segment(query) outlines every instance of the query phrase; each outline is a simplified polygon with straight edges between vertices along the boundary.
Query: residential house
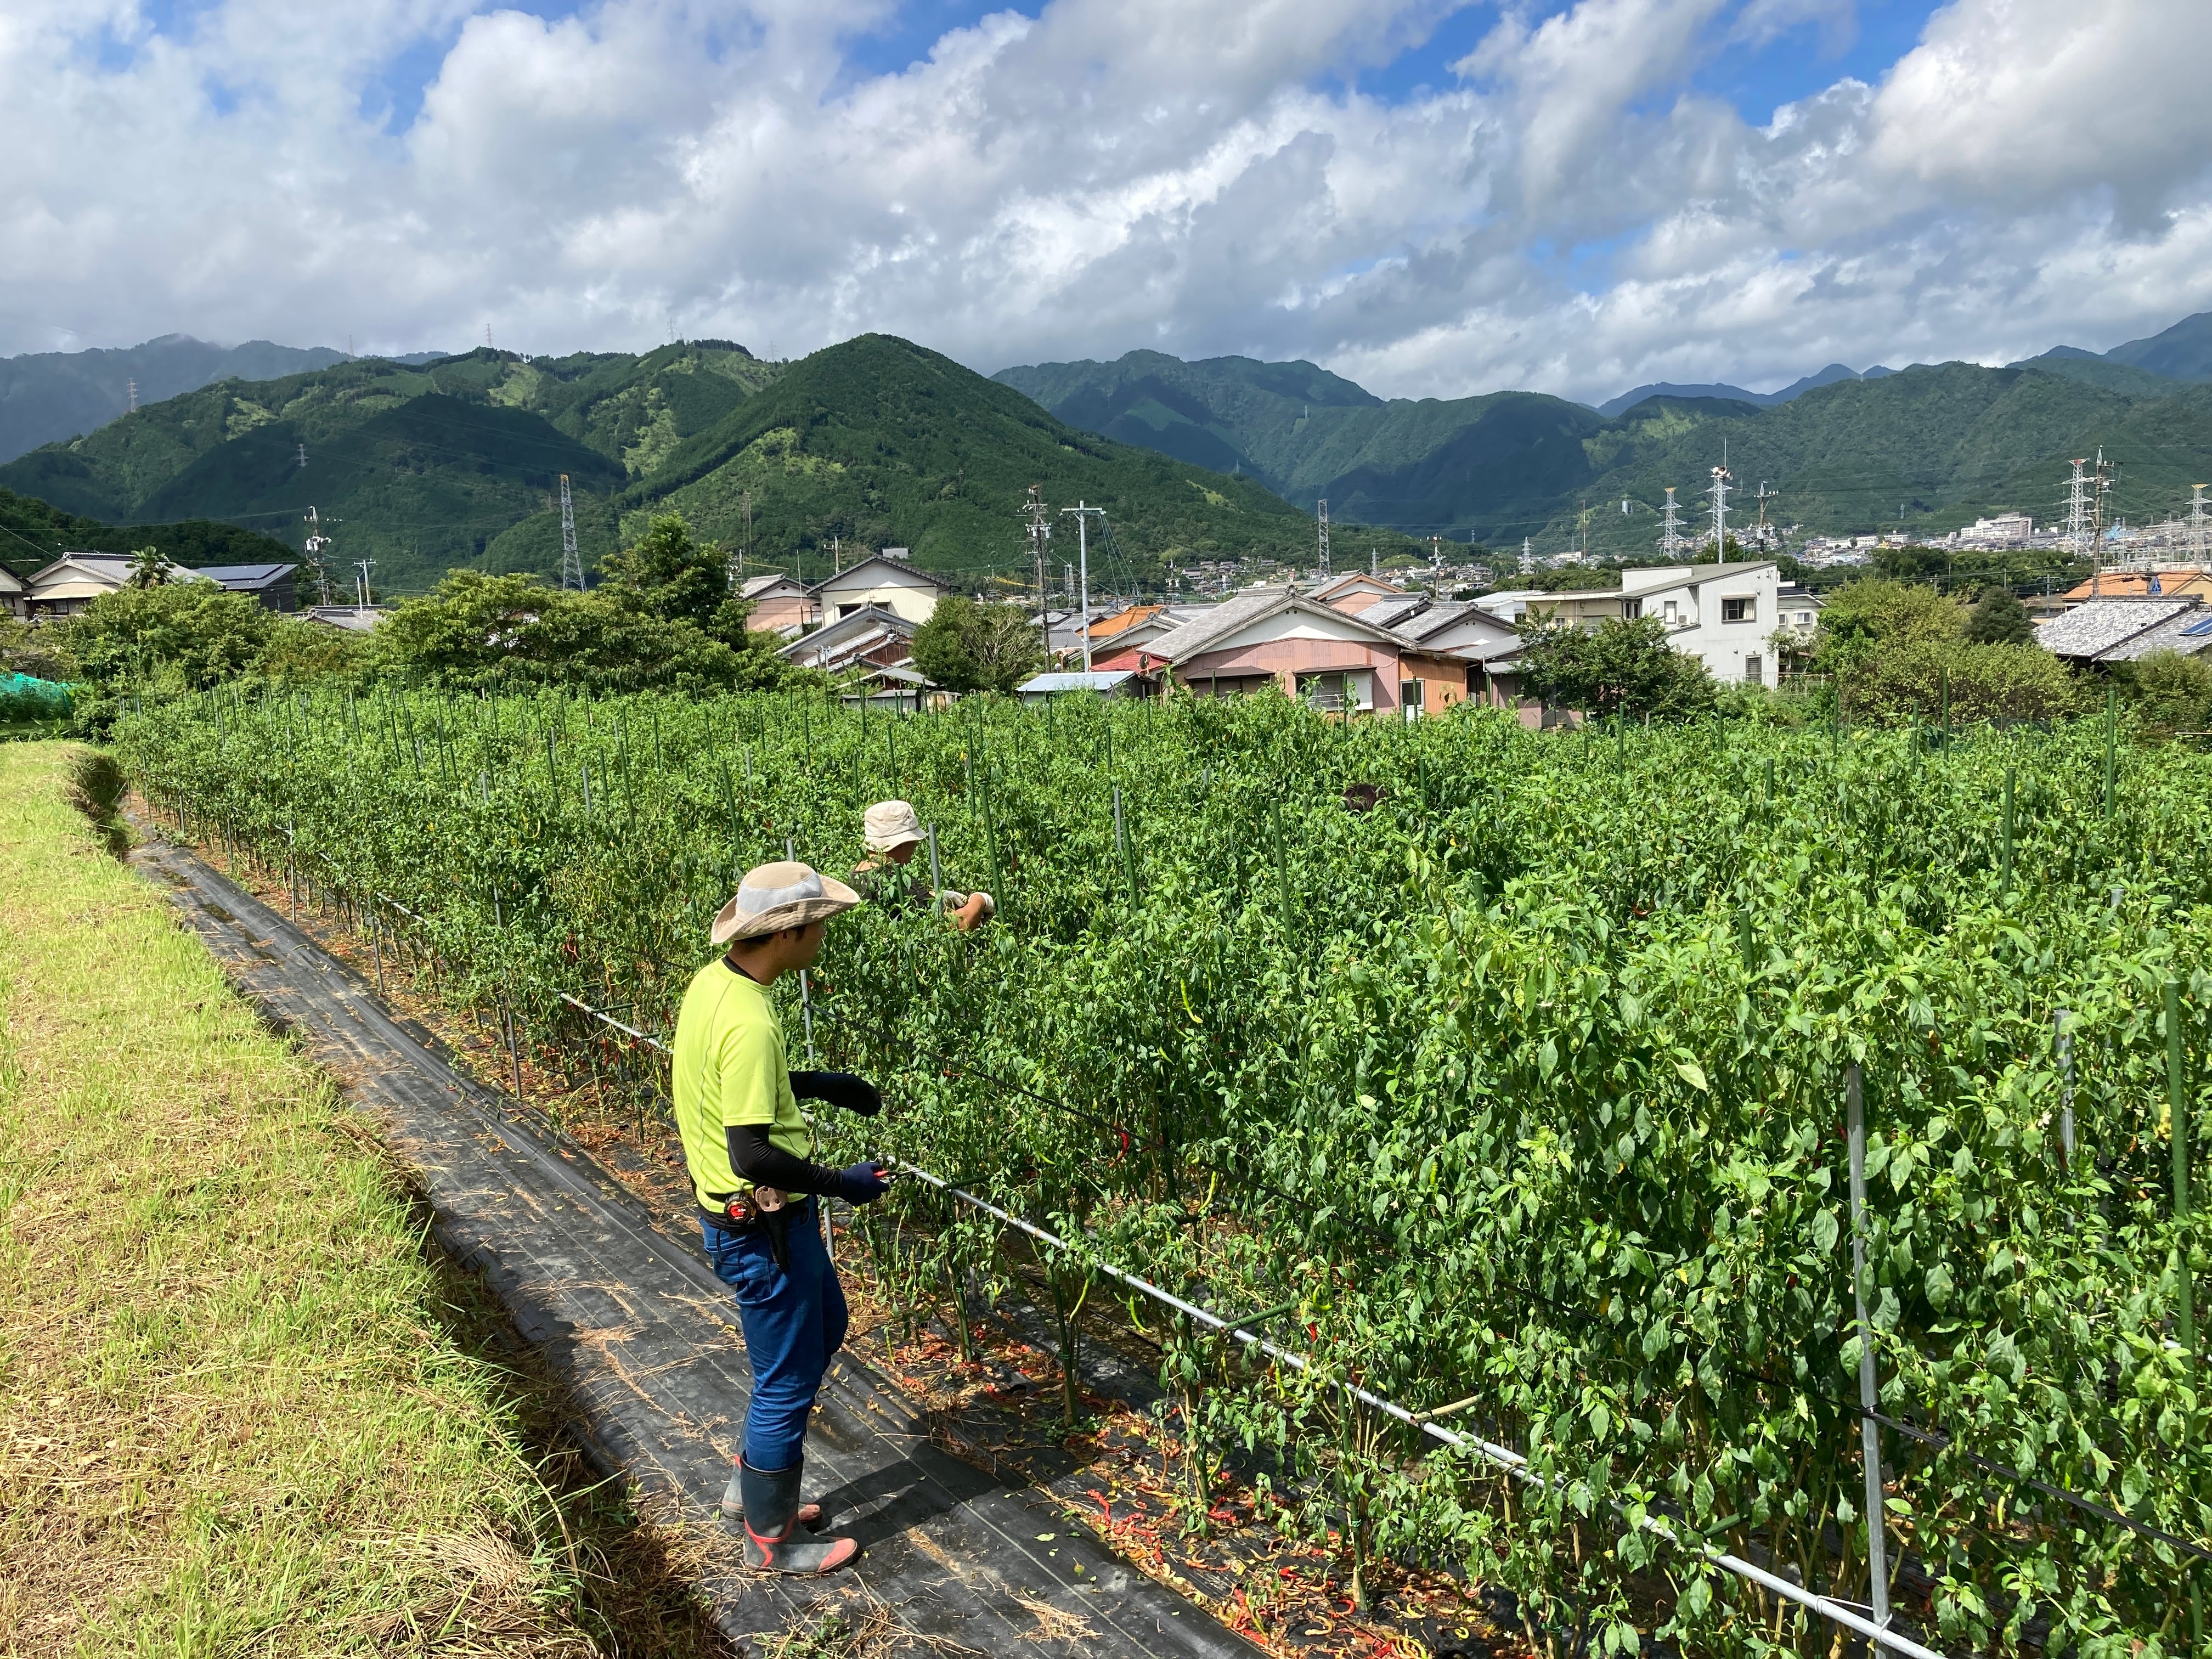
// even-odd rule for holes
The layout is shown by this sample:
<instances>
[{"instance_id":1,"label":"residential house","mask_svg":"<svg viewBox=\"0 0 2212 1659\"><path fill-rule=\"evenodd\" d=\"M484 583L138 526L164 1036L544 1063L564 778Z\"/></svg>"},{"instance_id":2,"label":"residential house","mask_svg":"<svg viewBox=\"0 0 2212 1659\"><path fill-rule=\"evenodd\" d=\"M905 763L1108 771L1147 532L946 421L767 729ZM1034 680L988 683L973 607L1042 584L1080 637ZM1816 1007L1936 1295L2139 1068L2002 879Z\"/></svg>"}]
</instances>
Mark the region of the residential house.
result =
<instances>
[{"instance_id":1,"label":"residential house","mask_svg":"<svg viewBox=\"0 0 2212 1659\"><path fill-rule=\"evenodd\" d=\"M129 555L68 551L33 574L29 581L27 611L32 618L56 618L78 614L100 597L127 586L134 559ZM196 573L167 561L162 566L164 579L172 582L196 580Z\"/></svg>"},{"instance_id":2,"label":"residential house","mask_svg":"<svg viewBox=\"0 0 2212 1659\"><path fill-rule=\"evenodd\" d=\"M1413 705L1432 714L1467 699L1500 708L1516 708L1519 701L1517 656L1521 642L1517 630L1472 601L1433 600L1419 595L1379 602L1361 613L1362 619L1389 629L1408 641L1409 653L1401 662L1401 680L1413 682L1417 689L1406 694L1419 700Z\"/></svg>"},{"instance_id":3,"label":"residential house","mask_svg":"<svg viewBox=\"0 0 2212 1659\"><path fill-rule=\"evenodd\" d=\"M1801 641L1809 642L1816 633L1820 612L1825 607L1825 599L1793 581L1779 584L1777 597L1781 628L1785 629Z\"/></svg>"},{"instance_id":4,"label":"residential house","mask_svg":"<svg viewBox=\"0 0 2212 1659\"><path fill-rule=\"evenodd\" d=\"M30 586L3 565L0 565L0 609L20 619L28 617Z\"/></svg>"},{"instance_id":5,"label":"residential house","mask_svg":"<svg viewBox=\"0 0 2212 1659\"><path fill-rule=\"evenodd\" d=\"M948 590L943 582L904 562L905 548L885 549L816 586L813 592L819 608L819 617L825 623L871 607L883 610L917 626L930 620L939 599Z\"/></svg>"},{"instance_id":6,"label":"residential house","mask_svg":"<svg viewBox=\"0 0 2212 1659\"><path fill-rule=\"evenodd\" d=\"M200 568L196 574L231 591L252 594L267 609L282 613L292 613L298 610L295 580L298 565L292 563L262 563L244 565Z\"/></svg>"},{"instance_id":7,"label":"residential house","mask_svg":"<svg viewBox=\"0 0 2212 1659\"><path fill-rule=\"evenodd\" d=\"M867 605L843 613L782 646L780 654L793 664L835 674L850 670L911 666L913 641L920 624L884 606Z\"/></svg>"},{"instance_id":8,"label":"residential house","mask_svg":"<svg viewBox=\"0 0 2212 1659\"><path fill-rule=\"evenodd\" d=\"M1322 582L1312 591L1310 598L1348 614L1361 615L1376 602L1404 597L1404 591L1381 578L1364 572L1352 572Z\"/></svg>"},{"instance_id":9,"label":"residential house","mask_svg":"<svg viewBox=\"0 0 2212 1659\"><path fill-rule=\"evenodd\" d=\"M2069 607L2100 600L2191 599L2212 603L2212 575L2194 566L2162 568L2100 571L2058 596L2061 603Z\"/></svg>"},{"instance_id":10,"label":"residential house","mask_svg":"<svg viewBox=\"0 0 2212 1659\"><path fill-rule=\"evenodd\" d=\"M2212 616L2196 598L2137 598L2089 600L2036 626L2037 641L2055 655L2078 666L2131 659L2158 647L2148 642L2154 635L2169 641L2165 647L2194 655L2178 641L2200 638L2187 632L2188 623L2212 620Z\"/></svg>"},{"instance_id":11,"label":"residential house","mask_svg":"<svg viewBox=\"0 0 2212 1659\"><path fill-rule=\"evenodd\" d=\"M32 575L25 609L33 617L61 617L79 613L99 597L128 586L134 562L131 555L68 551ZM270 610L288 611L296 608L295 581L296 564L261 564L191 569L164 560L162 568L165 582L210 580L229 590L251 593Z\"/></svg>"},{"instance_id":12,"label":"residential house","mask_svg":"<svg viewBox=\"0 0 2212 1659\"><path fill-rule=\"evenodd\" d=\"M1521 590L1482 596L1474 602L1502 620L1516 624L1529 614L1590 629L1606 619L1659 618L1674 650L1699 658L1715 678L1727 684L1774 684L1768 636L1782 625L1778 568L1773 561L1746 561L1705 565L1624 568L1618 585L1613 588L1547 593Z\"/></svg>"},{"instance_id":13,"label":"residential house","mask_svg":"<svg viewBox=\"0 0 2212 1659\"><path fill-rule=\"evenodd\" d=\"M1199 696L1218 696L1250 692L1271 685L1326 708L1390 714L1401 710L1400 670L1407 643L1396 635L1285 586L1251 588L1164 635L1093 660L1094 671L1131 670L1147 678L1162 672Z\"/></svg>"},{"instance_id":14,"label":"residential house","mask_svg":"<svg viewBox=\"0 0 2212 1659\"><path fill-rule=\"evenodd\" d=\"M748 578L741 586L738 597L753 605L745 623L748 630L793 634L822 620L822 606L814 591L793 575L771 574Z\"/></svg>"}]
</instances>

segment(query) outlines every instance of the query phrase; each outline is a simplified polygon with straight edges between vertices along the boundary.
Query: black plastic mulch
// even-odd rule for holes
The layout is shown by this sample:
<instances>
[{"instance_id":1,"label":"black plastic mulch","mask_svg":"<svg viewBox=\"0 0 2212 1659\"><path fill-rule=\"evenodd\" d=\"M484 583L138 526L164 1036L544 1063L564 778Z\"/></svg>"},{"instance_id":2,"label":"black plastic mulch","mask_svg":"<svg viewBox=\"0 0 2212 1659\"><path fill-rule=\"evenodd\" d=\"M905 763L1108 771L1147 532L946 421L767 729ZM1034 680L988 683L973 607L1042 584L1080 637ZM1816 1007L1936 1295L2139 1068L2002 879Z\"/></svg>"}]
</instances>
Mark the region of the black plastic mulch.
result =
<instances>
[{"instance_id":1,"label":"black plastic mulch","mask_svg":"<svg viewBox=\"0 0 2212 1659\"><path fill-rule=\"evenodd\" d=\"M602 1468L697 1528L712 1529L746 1406L749 1376L728 1290L714 1277L696 1240L661 1231L641 1203L539 1115L464 1077L386 1010L349 970L276 913L185 852L156 841L132 858L169 896L240 989L331 1072L392 1150L420 1174L441 1246L464 1267L483 1273L524 1337L541 1347L579 1406L576 1436ZM812 1628L831 1613L874 1634L871 1652L950 1650L953 1644L992 1654L1251 1657L1259 1650L1077 1530L1044 1492L985 1473L928 1443L926 1425L900 1392L846 1355L831 1375L809 1438L809 1491L865 1548L857 1569L821 1578L759 1578L729 1563L702 1583L721 1629L742 1645Z\"/></svg>"}]
</instances>

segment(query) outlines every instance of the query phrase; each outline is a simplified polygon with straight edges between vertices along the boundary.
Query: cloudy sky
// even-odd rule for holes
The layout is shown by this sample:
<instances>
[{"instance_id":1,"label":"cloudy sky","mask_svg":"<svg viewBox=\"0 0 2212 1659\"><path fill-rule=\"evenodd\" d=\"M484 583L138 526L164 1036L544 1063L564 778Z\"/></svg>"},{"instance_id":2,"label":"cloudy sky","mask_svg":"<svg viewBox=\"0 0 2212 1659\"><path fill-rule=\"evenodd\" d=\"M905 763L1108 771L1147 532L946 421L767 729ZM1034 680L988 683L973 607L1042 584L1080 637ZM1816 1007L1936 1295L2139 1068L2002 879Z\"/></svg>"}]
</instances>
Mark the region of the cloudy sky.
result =
<instances>
[{"instance_id":1,"label":"cloudy sky","mask_svg":"<svg viewBox=\"0 0 2212 1659\"><path fill-rule=\"evenodd\" d=\"M872 329L903 334L980 368L1131 349L1313 358L1387 395L1449 396L1522 386L1594 400L1655 378L1774 386L1831 362L2005 361L2064 342L2102 349L2212 306L2212 5L2196 0L1061 0L1007 9L944 0L615 0L506 8L459 0L6 0L0 40L0 354L129 343L166 331L396 350L495 343L526 352L640 348L676 336L725 336L786 357Z\"/></svg>"}]
</instances>

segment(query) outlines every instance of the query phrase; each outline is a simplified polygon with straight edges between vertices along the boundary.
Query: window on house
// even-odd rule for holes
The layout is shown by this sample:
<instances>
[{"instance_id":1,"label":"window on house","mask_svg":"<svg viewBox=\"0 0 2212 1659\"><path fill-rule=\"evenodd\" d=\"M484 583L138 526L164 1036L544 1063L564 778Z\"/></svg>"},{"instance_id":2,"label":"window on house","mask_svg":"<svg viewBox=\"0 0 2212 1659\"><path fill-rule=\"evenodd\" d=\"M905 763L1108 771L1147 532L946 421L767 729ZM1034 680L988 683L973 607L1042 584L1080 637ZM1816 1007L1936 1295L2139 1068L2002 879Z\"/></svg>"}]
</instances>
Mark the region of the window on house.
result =
<instances>
[{"instance_id":1,"label":"window on house","mask_svg":"<svg viewBox=\"0 0 2212 1659\"><path fill-rule=\"evenodd\" d=\"M1400 686L1400 700L1404 719L1409 722L1419 720L1422 714L1424 704L1424 683L1419 679L1401 680Z\"/></svg>"},{"instance_id":2,"label":"window on house","mask_svg":"<svg viewBox=\"0 0 2212 1659\"><path fill-rule=\"evenodd\" d=\"M1762 655L1747 655L1743 660L1743 679L1747 684L1764 685L1764 667Z\"/></svg>"},{"instance_id":3,"label":"window on house","mask_svg":"<svg viewBox=\"0 0 2212 1659\"><path fill-rule=\"evenodd\" d=\"M1742 623L1754 620L1754 599L1745 598L1723 598L1723 622L1727 623Z\"/></svg>"},{"instance_id":4,"label":"window on house","mask_svg":"<svg viewBox=\"0 0 2212 1659\"><path fill-rule=\"evenodd\" d=\"M1643 612L1641 599L1632 598L1623 600L1623 615L1625 619L1632 621L1641 618Z\"/></svg>"},{"instance_id":5,"label":"window on house","mask_svg":"<svg viewBox=\"0 0 2212 1659\"><path fill-rule=\"evenodd\" d=\"M1676 625L1680 620L1678 601L1670 599L1663 602L1663 620L1669 626Z\"/></svg>"},{"instance_id":6,"label":"window on house","mask_svg":"<svg viewBox=\"0 0 2212 1659\"><path fill-rule=\"evenodd\" d=\"M1813 614L1808 611L1801 611L1796 614L1796 623L1802 626L1810 626L1813 622Z\"/></svg>"}]
</instances>

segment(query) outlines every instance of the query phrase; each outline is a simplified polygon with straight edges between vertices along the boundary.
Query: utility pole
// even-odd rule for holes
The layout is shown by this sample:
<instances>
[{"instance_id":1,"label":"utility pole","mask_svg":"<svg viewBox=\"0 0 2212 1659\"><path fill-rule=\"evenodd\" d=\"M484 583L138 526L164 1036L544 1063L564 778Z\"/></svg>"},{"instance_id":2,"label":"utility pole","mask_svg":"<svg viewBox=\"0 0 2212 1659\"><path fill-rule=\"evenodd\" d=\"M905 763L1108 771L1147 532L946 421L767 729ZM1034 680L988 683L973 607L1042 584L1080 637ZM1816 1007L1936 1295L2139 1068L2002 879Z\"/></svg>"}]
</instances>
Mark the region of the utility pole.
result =
<instances>
[{"instance_id":1,"label":"utility pole","mask_svg":"<svg viewBox=\"0 0 2212 1659\"><path fill-rule=\"evenodd\" d=\"M569 475L562 474L559 479L559 498L562 538L562 555L560 585L563 589L581 592L585 585L574 527Z\"/></svg>"},{"instance_id":2,"label":"utility pole","mask_svg":"<svg viewBox=\"0 0 2212 1659\"><path fill-rule=\"evenodd\" d=\"M1662 533L1660 543L1662 556L1670 561L1679 555L1685 543L1680 532L1675 486L1665 488L1665 503L1663 510Z\"/></svg>"},{"instance_id":3,"label":"utility pole","mask_svg":"<svg viewBox=\"0 0 2212 1659\"><path fill-rule=\"evenodd\" d=\"M1765 550L1767 545L1768 530L1765 515L1765 505L1774 494L1770 486L1770 481L1762 480L1754 497L1759 505L1754 545L1757 550ZM1903 514L1902 503L1900 508L1900 520Z\"/></svg>"},{"instance_id":4,"label":"utility pole","mask_svg":"<svg viewBox=\"0 0 2212 1659\"><path fill-rule=\"evenodd\" d=\"M1317 502L1317 577L1324 583L1332 576L1329 532L1328 502L1323 498Z\"/></svg>"},{"instance_id":5,"label":"utility pole","mask_svg":"<svg viewBox=\"0 0 2212 1659\"><path fill-rule=\"evenodd\" d=\"M1064 514L1073 514L1079 519L1079 565L1080 595L1079 612L1081 630L1083 671L1086 673L1091 672L1091 651L1089 630L1087 560L1087 515L1093 514L1104 518L1104 508L1091 508L1079 501L1075 507L1060 509Z\"/></svg>"},{"instance_id":6,"label":"utility pole","mask_svg":"<svg viewBox=\"0 0 2212 1659\"><path fill-rule=\"evenodd\" d=\"M355 561L354 568L360 573L357 581L357 607L362 611L368 610L372 601L370 575L374 567L374 560Z\"/></svg>"},{"instance_id":7,"label":"utility pole","mask_svg":"<svg viewBox=\"0 0 2212 1659\"><path fill-rule=\"evenodd\" d=\"M2191 485L2192 495L2190 504L2191 547L2194 561L2201 566L2205 562L2207 551L2207 531L2212 525L2205 517L2209 505L2204 494L2209 485L2199 483Z\"/></svg>"},{"instance_id":8,"label":"utility pole","mask_svg":"<svg viewBox=\"0 0 2212 1659\"><path fill-rule=\"evenodd\" d=\"M1024 512L1028 520L1027 536L1030 544L1037 584L1041 640L1048 665L1052 658L1048 615L1048 592L1046 578L1046 551L1051 531L1048 509L1042 501L1040 483L1030 487Z\"/></svg>"},{"instance_id":9,"label":"utility pole","mask_svg":"<svg viewBox=\"0 0 2212 1659\"><path fill-rule=\"evenodd\" d=\"M331 538L323 533L316 507L312 504L305 519L310 528L304 543L304 550L311 568L312 575L319 588L322 605L328 606L331 602L331 589L327 565L322 555L331 544Z\"/></svg>"},{"instance_id":10,"label":"utility pole","mask_svg":"<svg viewBox=\"0 0 2212 1659\"><path fill-rule=\"evenodd\" d=\"M1724 463L1711 469L1709 495L1711 503L1711 530L1716 562L1725 562L1727 497L1733 477Z\"/></svg>"}]
</instances>

